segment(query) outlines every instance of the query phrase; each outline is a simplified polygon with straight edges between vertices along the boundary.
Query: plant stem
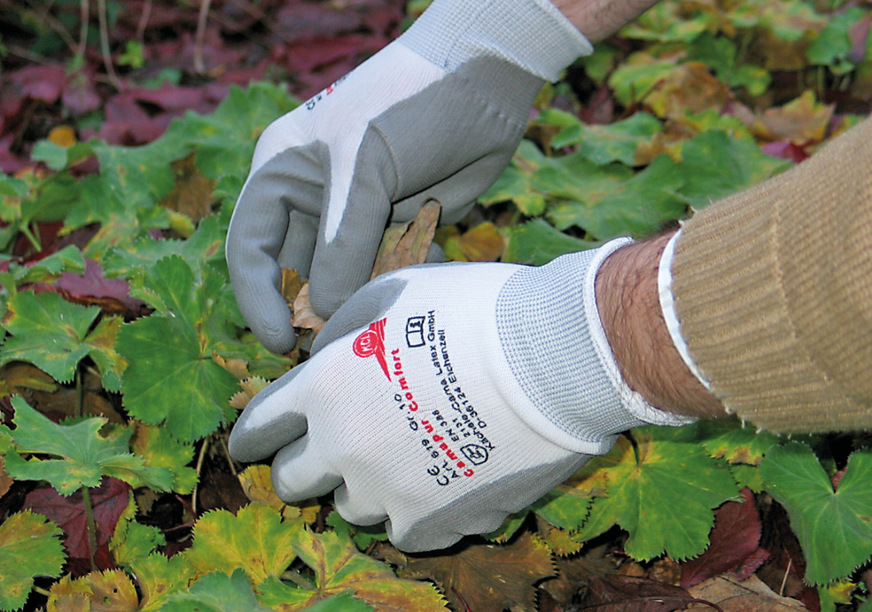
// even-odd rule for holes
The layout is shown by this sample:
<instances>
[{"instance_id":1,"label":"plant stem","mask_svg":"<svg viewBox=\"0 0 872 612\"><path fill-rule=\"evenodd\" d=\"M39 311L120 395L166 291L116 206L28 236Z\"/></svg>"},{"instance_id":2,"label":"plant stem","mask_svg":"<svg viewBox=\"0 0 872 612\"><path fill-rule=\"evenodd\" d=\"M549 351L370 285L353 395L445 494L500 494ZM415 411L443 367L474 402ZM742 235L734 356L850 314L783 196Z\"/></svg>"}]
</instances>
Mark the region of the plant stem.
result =
<instances>
[{"instance_id":1,"label":"plant stem","mask_svg":"<svg viewBox=\"0 0 872 612\"><path fill-rule=\"evenodd\" d=\"M83 415L84 407L84 385L82 373L82 367L81 363L77 365L75 373L76 397L75 413L77 417L81 417Z\"/></svg>"},{"instance_id":2,"label":"plant stem","mask_svg":"<svg viewBox=\"0 0 872 612\"><path fill-rule=\"evenodd\" d=\"M93 507L90 495L90 491L88 487L82 487L83 504L85 508L87 529L89 538L89 549L90 563L92 571L96 571L97 567L95 561L97 545L97 535Z\"/></svg>"}]
</instances>

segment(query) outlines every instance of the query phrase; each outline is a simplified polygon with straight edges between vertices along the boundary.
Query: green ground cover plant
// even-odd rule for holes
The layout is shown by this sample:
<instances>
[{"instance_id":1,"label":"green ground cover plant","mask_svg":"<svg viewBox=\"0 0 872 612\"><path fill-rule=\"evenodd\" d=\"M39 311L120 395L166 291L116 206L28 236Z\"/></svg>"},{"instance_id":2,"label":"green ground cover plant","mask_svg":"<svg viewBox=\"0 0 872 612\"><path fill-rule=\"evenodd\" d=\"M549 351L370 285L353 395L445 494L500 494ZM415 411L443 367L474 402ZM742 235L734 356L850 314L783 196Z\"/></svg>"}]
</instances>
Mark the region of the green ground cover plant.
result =
<instances>
[{"instance_id":1,"label":"green ground cover plant","mask_svg":"<svg viewBox=\"0 0 872 612\"><path fill-rule=\"evenodd\" d=\"M866 610L872 543L872 451L866 434L781 438L734 420L671 429L641 428L625 433L610 453L590 462L568 481L490 535L433 555L403 555L378 530L350 526L332 510L330 497L287 505L271 491L267 465L240 466L226 454L226 437L240 410L256 391L307 356L302 349L281 357L267 352L246 328L232 295L222 250L228 222L260 131L299 103L280 70L275 78L230 87L209 112L182 112L149 142L114 143L94 126L110 124L109 111L19 94L25 101L8 114L20 120L26 106L53 119L40 137L11 139L9 167L0 184L0 610L445 610L528 610L599 609L677 610L727 601L699 588L717 581L764 585L736 609ZM623 235L645 237L728 195L783 171L868 114L872 97L872 11L867 4L802 0L672 0L661 3L541 92L525 139L502 176L461 224L439 229L435 237L451 259L508 261L534 264ZM166 69L146 73L149 38L139 47L104 37L118 64L99 92L119 92L116 80L157 91L179 75ZM21 38L3 39L3 64L17 68L14 50L26 40L30 53L50 57L60 28L72 17L60 7L54 32L34 26L32 11L21 9L11 17ZM71 82L85 75L86 53L71 59L63 72ZM109 3L105 17L144 8ZM97 48L95 25L82 42ZM423 7L409 4L407 20ZM198 84L219 79L206 72Z\"/></svg>"}]
</instances>

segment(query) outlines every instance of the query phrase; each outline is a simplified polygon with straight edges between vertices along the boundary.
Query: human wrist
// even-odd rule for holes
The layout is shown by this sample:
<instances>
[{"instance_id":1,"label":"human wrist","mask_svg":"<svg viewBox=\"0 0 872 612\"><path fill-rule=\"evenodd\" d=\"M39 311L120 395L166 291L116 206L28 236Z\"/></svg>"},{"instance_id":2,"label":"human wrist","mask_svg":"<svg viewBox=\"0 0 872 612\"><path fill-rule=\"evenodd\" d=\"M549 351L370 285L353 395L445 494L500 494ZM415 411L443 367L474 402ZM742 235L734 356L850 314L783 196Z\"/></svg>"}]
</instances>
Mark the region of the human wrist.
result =
<instances>
[{"instance_id":1,"label":"human wrist","mask_svg":"<svg viewBox=\"0 0 872 612\"><path fill-rule=\"evenodd\" d=\"M660 258L672 232L647 241L630 245L615 252L603 262L596 280L596 292L597 304L605 333L620 371L630 388L642 395L648 403L662 410L685 416L714 418L725 415L723 406L690 371L673 343L663 318L658 291L658 271Z\"/></svg>"},{"instance_id":2,"label":"human wrist","mask_svg":"<svg viewBox=\"0 0 872 612\"><path fill-rule=\"evenodd\" d=\"M625 25L633 21L651 7L659 0L552 0L553 3L582 34L592 43L596 43L609 37Z\"/></svg>"}]
</instances>

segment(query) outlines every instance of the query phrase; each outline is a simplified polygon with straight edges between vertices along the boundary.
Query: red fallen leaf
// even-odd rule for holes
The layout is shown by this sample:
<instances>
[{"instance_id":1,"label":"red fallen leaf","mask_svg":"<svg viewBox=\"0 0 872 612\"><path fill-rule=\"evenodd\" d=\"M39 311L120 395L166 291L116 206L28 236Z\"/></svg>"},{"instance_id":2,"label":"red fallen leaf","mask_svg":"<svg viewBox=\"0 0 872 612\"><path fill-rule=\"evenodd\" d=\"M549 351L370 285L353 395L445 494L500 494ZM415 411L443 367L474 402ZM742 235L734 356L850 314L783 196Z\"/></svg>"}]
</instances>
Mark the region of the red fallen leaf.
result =
<instances>
[{"instance_id":1,"label":"red fallen leaf","mask_svg":"<svg viewBox=\"0 0 872 612\"><path fill-rule=\"evenodd\" d=\"M28 66L7 75L7 81L14 89L15 95L44 101L48 103L53 103L59 99L67 80L64 68L60 65L41 65L37 66Z\"/></svg>"},{"instance_id":2,"label":"red fallen leaf","mask_svg":"<svg viewBox=\"0 0 872 612\"><path fill-rule=\"evenodd\" d=\"M56 288L67 300L86 305L98 305L105 311L111 313L138 315L145 305L143 301L130 296L128 283L122 279L108 279L104 276L102 268L99 263L87 258L85 274L62 273L59 279L52 285L46 286Z\"/></svg>"},{"instance_id":3,"label":"red fallen leaf","mask_svg":"<svg viewBox=\"0 0 872 612\"><path fill-rule=\"evenodd\" d=\"M67 497L62 496L54 488L46 487L29 492L25 498L24 507L42 514L60 526L66 535L64 543L68 554L71 558L90 559L90 548L85 509L81 490ZM97 559L101 569L111 569L112 564L104 565L108 559L108 543L113 533L118 520L128 503L131 486L120 480L106 477L100 486L90 490L95 522L97 527Z\"/></svg>"},{"instance_id":4,"label":"red fallen leaf","mask_svg":"<svg viewBox=\"0 0 872 612\"><path fill-rule=\"evenodd\" d=\"M700 583L709 578L728 572L733 572L740 569L749 576L769 557L767 553L759 548L761 533L761 523L752 492L747 488L742 491L744 502L726 502L715 511L715 525L710 535L710 546L703 554L682 564L682 573L681 586L687 588Z\"/></svg>"},{"instance_id":5,"label":"red fallen leaf","mask_svg":"<svg viewBox=\"0 0 872 612\"><path fill-rule=\"evenodd\" d=\"M98 109L102 104L102 100L97 92L93 69L91 70L78 72L71 77L62 92L62 104L75 114L80 115Z\"/></svg>"},{"instance_id":6,"label":"red fallen leaf","mask_svg":"<svg viewBox=\"0 0 872 612\"><path fill-rule=\"evenodd\" d=\"M355 11L341 10L327 4L314 4L302 2L292 2L280 9L276 16L278 37L285 42L291 42L335 36L340 33L353 31L361 25L362 18Z\"/></svg>"},{"instance_id":7,"label":"red fallen leaf","mask_svg":"<svg viewBox=\"0 0 872 612\"><path fill-rule=\"evenodd\" d=\"M797 145L789 141L777 141L763 144L760 149L765 153L771 156L783 159L791 160L797 163L804 161L808 156L803 147Z\"/></svg>"}]
</instances>

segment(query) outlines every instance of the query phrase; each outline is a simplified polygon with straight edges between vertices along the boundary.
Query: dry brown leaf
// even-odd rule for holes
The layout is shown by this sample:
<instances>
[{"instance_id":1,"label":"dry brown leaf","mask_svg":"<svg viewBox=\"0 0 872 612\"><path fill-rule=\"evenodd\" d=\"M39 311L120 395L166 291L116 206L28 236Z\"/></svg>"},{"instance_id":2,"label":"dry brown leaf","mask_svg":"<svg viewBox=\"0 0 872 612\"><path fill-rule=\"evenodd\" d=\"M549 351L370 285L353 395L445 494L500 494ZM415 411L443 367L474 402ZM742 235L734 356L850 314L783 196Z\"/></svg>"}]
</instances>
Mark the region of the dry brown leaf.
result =
<instances>
[{"instance_id":1,"label":"dry brown leaf","mask_svg":"<svg viewBox=\"0 0 872 612\"><path fill-rule=\"evenodd\" d=\"M292 321L292 325L296 328L313 330L316 334L320 332L326 322L314 310L309 299L309 284L305 283L300 290L293 302L292 310L293 314Z\"/></svg>"},{"instance_id":2,"label":"dry brown leaf","mask_svg":"<svg viewBox=\"0 0 872 612\"><path fill-rule=\"evenodd\" d=\"M525 533L508 545L473 545L452 554L408 557L408 563L399 573L400 577L432 579L438 584L455 610L502 610L508 608L515 610L535 610L536 583L547 577L555 575L555 567L548 547L538 537Z\"/></svg>"},{"instance_id":3,"label":"dry brown leaf","mask_svg":"<svg viewBox=\"0 0 872 612\"><path fill-rule=\"evenodd\" d=\"M723 612L794 612L808 610L805 606L796 599L780 596L755 576L742 582L738 582L723 575L706 580L688 590L695 598L718 605ZM699 604L693 604L686 609L695 610L712 607Z\"/></svg>"},{"instance_id":4,"label":"dry brown leaf","mask_svg":"<svg viewBox=\"0 0 872 612\"><path fill-rule=\"evenodd\" d=\"M419 264L425 261L434 235L441 208L437 201L432 200L421 208L416 217L408 223L388 228L384 234L373 269L371 278L406 266ZM292 325L299 330L311 330L316 334L321 330L326 322L313 310L309 297L309 284L303 281L297 271L283 268L281 293L292 308Z\"/></svg>"},{"instance_id":5,"label":"dry brown leaf","mask_svg":"<svg viewBox=\"0 0 872 612\"><path fill-rule=\"evenodd\" d=\"M215 181L204 176L200 171L195 162L195 154L191 153L186 157L170 163L175 177L175 182L172 192L160 203L165 207L183 214L196 222L211 214L210 204L213 200L212 195L215 185Z\"/></svg>"},{"instance_id":6,"label":"dry brown leaf","mask_svg":"<svg viewBox=\"0 0 872 612\"><path fill-rule=\"evenodd\" d=\"M12 485L14 481L11 477L9 477L5 469L4 463L2 457L0 457L0 498L8 492Z\"/></svg>"},{"instance_id":7,"label":"dry brown leaf","mask_svg":"<svg viewBox=\"0 0 872 612\"><path fill-rule=\"evenodd\" d=\"M656 86L646 98L645 103L650 106L659 117L684 117L688 112L697 113L712 109L720 110L732 98L727 86L712 75L708 66L700 62L687 62L670 71L666 78Z\"/></svg>"},{"instance_id":8,"label":"dry brown leaf","mask_svg":"<svg viewBox=\"0 0 872 612\"><path fill-rule=\"evenodd\" d=\"M441 207L438 201L431 199L419 211L415 218L408 223L388 228L385 232L372 271L371 278L411 265L424 263L431 245L440 213Z\"/></svg>"},{"instance_id":9,"label":"dry brown leaf","mask_svg":"<svg viewBox=\"0 0 872 612\"><path fill-rule=\"evenodd\" d=\"M266 380L257 376L241 380L239 383L242 389L231 397L230 402L231 406L240 411L244 409L255 395L270 383Z\"/></svg>"}]
</instances>

